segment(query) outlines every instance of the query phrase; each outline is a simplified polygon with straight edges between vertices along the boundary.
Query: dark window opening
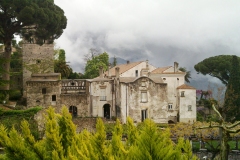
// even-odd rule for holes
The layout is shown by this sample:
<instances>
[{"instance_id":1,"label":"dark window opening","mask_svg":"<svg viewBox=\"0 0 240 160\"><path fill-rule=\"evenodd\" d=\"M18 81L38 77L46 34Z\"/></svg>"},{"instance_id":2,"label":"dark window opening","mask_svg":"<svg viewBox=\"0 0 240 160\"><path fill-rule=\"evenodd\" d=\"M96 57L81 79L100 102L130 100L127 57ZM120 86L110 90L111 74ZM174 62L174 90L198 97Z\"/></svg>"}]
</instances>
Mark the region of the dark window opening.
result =
<instances>
[{"instance_id":1,"label":"dark window opening","mask_svg":"<svg viewBox=\"0 0 240 160\"><path fill-rule=\"evenodd\" d=\"M145 119L149 118L148 117L147 112L147 108L146 110L141 110L142 123Z\"/></svg>"},{"instance_id":2,"label":"dark window opening","mask_svg":"<svg viewBox=\"0 0 240 160\"><path fill-rule=\"evenodd\" d=\"M46 94L47 90L46 92L46 88L42 88L42 94Z\"/></svg>"},{"instance_id":3,"label":"dark window opening","mask_svg":"<svg viewBox=\"0 0 240 160\"><path fill-rule=\"evenodd\" d=\"M135 70L135 76L138 77L138 70Z\"/></svg>"},{"instance_id":4,"label":"dark window opening","mask_svg":"<svg viewBox=\"0 0 240 160\"><path fill-rule=\"evenodd\" d=\"M182 97L186 96L183 94L186 92L182 91L181 92L181 97Z\"/></svg>"},{"instance_id":5,"label":"dark window opening","mask_svg":"<svg viewBox=\"0 0 240 160\"><path fill-rule=\"evenodd\" d=\"M73 106L70 106L69 108L69 112L72 116L77 117L77 107Z\"/></svg>"},{"instance_id":6,"label":"dark window opening","mask_svg":"<svg viewBox=\"0 0 240 160\"><path fill-rule=\"evenodd\" d=\"M56 101L56 95L52 95L52 101Z\"/></svg>"},{"instance_id":7,"label":"dark window opening","mask_svg":"<svg viewBox=\"0 0 240 160\"><path fill-rule=\"evenodd\" d=\"M109 119L110 119L110 105L109 104L105 104L103 107L104 114L104 118Z\"/></svg>"}]
</instances>

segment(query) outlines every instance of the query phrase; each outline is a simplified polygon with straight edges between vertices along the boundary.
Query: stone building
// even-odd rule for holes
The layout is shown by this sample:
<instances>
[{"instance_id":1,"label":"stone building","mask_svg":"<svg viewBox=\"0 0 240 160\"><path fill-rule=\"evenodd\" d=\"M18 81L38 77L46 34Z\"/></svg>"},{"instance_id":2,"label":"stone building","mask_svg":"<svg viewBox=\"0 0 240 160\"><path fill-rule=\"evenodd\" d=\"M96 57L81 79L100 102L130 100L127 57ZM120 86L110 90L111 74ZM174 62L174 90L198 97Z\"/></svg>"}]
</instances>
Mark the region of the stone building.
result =
<instances>
[{"instance_id":1,"label":"stone building","mask_svg":"<svg viewBox=\"0 0 240 160\"><path fill-rule=\"evenodd\" d=\"M153 119L156 123L176 123L177 121L184 122L191 122L196 121L196 89L190 86L186 85L184 79L185 73L178 70L178 63L175 62L173 66L158 68L151 65L146 61L135 62L118 65L112 68L109 67L108 71L104 71L100 67L99 74L100 76L93 79L66 79L62 80L60 73L53 73L53 67L52 63L46 63L46 59L52 61L53 57L53 46L46 44L40 46L29 43L23 46L23 61L24 63L23 84L28 107L41 106L45 108L52 106L59 112L62 106L68 107L73 116L90 117L104 117L107 119L114 117L119 117L124 124L128 116L132 118L136 122L140 122L147 118Z\"/></svg>"},{"instance_id":2,"label":"stone building","mask_svg":"<svg viewBox=\"0 0 240 160\"><path fill-rule=\"evenodd\" d=\"M104 117L109 120L112 117L118 117L125 123L128 116L132 117L135 122L140 122L149 117L157 123L176 123L177 121L184 122L191 122L196 121L196 89L185 84L184 79L185 73L178 71L176 67L174 72L174 67L154 68L150 70L147 68L148 62L142 62L125 64L117 66L104 73L100 70L100 76L94 79L78 80L61 80L59 73L37 74L32 74L31 78L27 81L27 104L29 108L38 105L45 107L54 106L58 112L62 106L67 106L69 110L74 116L89 117ZM142 69L137 66L145 64L145 67ZM130 75L135 75L127 77L126 71ZM138 76L136 70L140 71ZM130 68L133 72L128 72Z\"/></svg>"}]
</instances>

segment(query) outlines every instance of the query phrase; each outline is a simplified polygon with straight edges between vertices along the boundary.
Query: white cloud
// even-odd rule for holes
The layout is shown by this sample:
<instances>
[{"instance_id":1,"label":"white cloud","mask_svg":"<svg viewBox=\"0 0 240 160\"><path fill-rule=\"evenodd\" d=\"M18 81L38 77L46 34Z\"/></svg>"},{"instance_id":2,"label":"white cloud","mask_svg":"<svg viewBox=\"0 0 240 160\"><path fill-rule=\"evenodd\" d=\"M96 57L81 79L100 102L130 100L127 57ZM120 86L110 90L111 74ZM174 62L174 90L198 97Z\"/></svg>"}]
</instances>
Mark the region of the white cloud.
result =
<instances>
[{"instance_id":1,"label":"white cloud","mask_svg":"<svg viewBox=\"0 0 240 160\"><path fill-rule=\"evenodd\" d=\"M147 1L139 0L123 0L119 1L115 0L103 0L99 1L95 0L55 0L55 3L63 9L68 19L68 25L62 36L56 41L58 45L66 51L67 60L70 61L75 71L83 71L84 62L83 55L89 52L89 48L96 48L102 51L108 52L111 56L115 56L128 59L144 60L149 59L150 63L156 66L164 66L172 65L174 61L178 61L180 65L192 70L194 65L206 58L217 55L224 54L235 54L240 55L240 20L240 1L230 0L226 1L220 0L205 0L197 1L185 0L179 1L167 0L151 0Z\"/></svg>"}]
</instances>

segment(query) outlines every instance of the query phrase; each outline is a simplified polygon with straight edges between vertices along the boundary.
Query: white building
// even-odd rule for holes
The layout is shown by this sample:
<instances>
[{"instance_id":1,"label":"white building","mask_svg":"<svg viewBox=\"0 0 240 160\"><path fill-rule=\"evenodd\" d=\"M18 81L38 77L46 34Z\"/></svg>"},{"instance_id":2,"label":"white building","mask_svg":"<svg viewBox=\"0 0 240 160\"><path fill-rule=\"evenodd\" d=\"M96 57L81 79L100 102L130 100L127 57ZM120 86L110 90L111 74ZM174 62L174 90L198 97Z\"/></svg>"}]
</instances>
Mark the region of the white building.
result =
<instances>
[{"instance_id":1,"label":"white building","mask_svg":"<svg viewBox=\"0 0 240 160\"><path fill-rule=\"evenodd\" d=\"M175 61L174 66L158 68L148 64L148 61L140 61L142 62L137 62L122 64L112 68L105 72L100 69L100 76L94 79L88 80L90 83L90 100L92 111L92 116L97 116L109 118L112 117L119 117L125 124L127 116L131 117L136 122L140 122L147 118L153 119L156 123L174 123L178 121L183 122L191 122L196 121L196 89L190 86L186 85L184 79L185 73L178 70L178 65Z\"/></svg>"},{"instance_id":2,"label":"white building","mask_svg":"<svg viewBox=\"0 0 240 160\"><path fill-rule=\"evenodd\" d=\"M53 74L48 73L42 74L32 74L26 83L27 106L32 107L38 105L46 108L50 106L56 107L56 111L59 111L63 105L69 107L69 111L75 116L88 117L104 117L108 119L115 117L119 117L124 124L128 116L132 118L136 122L140 122L147 118L151 119L157 123L191 122L196 121L196 89L190 86L186 85L184 79L185 73L178 70L178 65L175 61L174 66L159 68L157 68L147 63L149 61L143 61L139 62L135 62L118 65L105 72L100 67L100 76L94 79L78 80L61 80L60 75L55 73Z\"/></svg>"}]
</instances>

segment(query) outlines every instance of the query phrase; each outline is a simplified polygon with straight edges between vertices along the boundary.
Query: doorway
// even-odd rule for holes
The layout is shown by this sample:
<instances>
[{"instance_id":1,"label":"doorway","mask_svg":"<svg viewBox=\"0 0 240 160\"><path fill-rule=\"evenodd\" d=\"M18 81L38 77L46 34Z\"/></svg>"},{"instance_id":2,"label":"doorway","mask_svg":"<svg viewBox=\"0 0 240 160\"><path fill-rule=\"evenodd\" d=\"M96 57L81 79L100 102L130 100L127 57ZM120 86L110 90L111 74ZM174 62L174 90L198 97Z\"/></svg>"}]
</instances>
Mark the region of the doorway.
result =
<instances>
[{"instance_id":1,"label":"doorway","mask_svg":"<svg viewBox=\"0 0 240 160\"><path fill-rule=\"evenodd\" d=\"M103 111L104 115L103 113L104 117L104 118L109 119L110 119L110 105L109 104L105 104L103 107Z\"/></svg>"},{"instance_id":2,"label":"doorway","mask_svg":"<svg viewBox=\"0 0 240 160\"><path fill-rule=\"evenodd\" d=\"M73 106L70 106L69 109L69 114L70 112L73 117L77 117L77 107Z\"/></svg>"}]
</instances>

